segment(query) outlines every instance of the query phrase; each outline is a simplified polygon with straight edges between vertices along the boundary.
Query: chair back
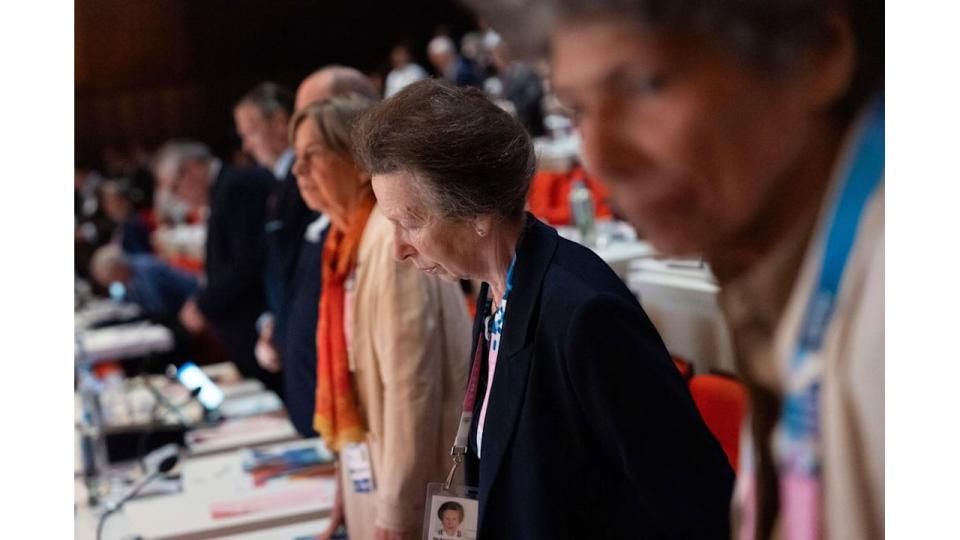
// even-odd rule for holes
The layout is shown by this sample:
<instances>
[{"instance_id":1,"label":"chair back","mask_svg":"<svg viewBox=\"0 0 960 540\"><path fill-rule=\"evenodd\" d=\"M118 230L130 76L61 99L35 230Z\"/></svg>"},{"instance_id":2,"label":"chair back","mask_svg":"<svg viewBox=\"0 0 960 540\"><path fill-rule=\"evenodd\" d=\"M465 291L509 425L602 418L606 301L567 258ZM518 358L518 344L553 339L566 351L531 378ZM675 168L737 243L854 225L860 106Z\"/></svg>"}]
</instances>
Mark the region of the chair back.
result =
<instances>
[{"instance_id":1,"label":"chair back","mask_svg":"<svg viewBox=\"0 0 960 540\"><path fill-rule=\"evenodd\" d=\"M737 470L739 454L740 429L746 410L746 392L742 384L731 376L716 374L695 375L690 379L689 386L693 398L707 426L720 443L734 470Z\"/></svg>"}]
</instances>

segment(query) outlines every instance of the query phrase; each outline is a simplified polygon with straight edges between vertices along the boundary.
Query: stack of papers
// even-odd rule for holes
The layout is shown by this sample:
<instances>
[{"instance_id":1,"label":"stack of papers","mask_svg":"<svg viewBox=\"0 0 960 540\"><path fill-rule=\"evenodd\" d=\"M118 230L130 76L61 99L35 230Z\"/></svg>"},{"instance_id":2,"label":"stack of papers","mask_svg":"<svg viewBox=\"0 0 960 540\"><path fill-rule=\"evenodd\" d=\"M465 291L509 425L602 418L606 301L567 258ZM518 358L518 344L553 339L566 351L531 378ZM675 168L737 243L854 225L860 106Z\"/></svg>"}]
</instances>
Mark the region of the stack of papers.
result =
<instances>
[{"instance_id":1,"label":"stack of papers","mask_svg":"<svg viewBox=\"0 0 960 540\"><path fill-rule=\"evenodd\" d=\"M186 433L185 441L190 453L194 455L205 454L243 447L295 439L298 435L295 429L288 419L285 412L275 413L244 418L228 420L213 427L192 430Z\"/></svg>"},{"instance_id":2,"label":"stack of papers","mask_svg":"<svg viewBox=\"0 0 960 540\"><path fill-rule=\"evenodd\" d=\"M318 439L262 449L243 449L243 469L250 477L253 487L261 487L267 484L285 483L334 473L334 456Z\"/></svg>"}]
</instances>

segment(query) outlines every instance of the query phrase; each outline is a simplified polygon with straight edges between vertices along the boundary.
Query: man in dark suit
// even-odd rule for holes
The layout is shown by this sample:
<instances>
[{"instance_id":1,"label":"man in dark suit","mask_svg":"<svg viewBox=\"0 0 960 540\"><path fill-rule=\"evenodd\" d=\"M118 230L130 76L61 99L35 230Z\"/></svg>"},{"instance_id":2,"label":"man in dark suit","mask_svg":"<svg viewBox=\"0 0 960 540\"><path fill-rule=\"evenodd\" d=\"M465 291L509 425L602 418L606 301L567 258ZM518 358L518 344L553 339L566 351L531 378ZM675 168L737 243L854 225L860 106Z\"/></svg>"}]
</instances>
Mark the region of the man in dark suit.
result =
<instances>
[{"instance_id":1,"label":"man in dark suit","mask_svg":"<svg viewBox=\"0 0 960 540\"><path fill-rule=\"evenodd\" d=\"M287 304L288 312L285 339L277 351L282 359L285 397L285 403L290 420L299 433L305 437L317 436L313 423L317 382L317 358L316 337L318 321L318 310L321 293L321 269L323 247L329 227L329 219L325 214L309 225L303 238L292 285L292 293Z\"/></svg>"},{"instance_id":2,"label":"man in dark suit","mask_svg":"<svg viewBox=\"0 0 960 540\"><path fill-rule=\"evenodd\" d=\"M441 77L459 86L468 86L481 87L483 83L482 77L476 64L471 60L459 55L452 40L446 36L436 36L428 45L428 58Z\"/></svg>"},{"instance_id":3,"label":"man in dark suit","mask_svg":"<svg viewBox=\"0 0 960 540\"><path fill-rule=\"evenodd\" d=\"M298 239L299 245L292 279L285 284L285 294L282 341L275 336L270 340L263 332L257 347L257 356L262 365L270 367L270 359L282 367L285 394L284 400L291 422L303 437L317 436L313 426L317 380L316 336L321 285L321 264L323 247L330 218L321 215L305 227L305 233ZM296 102L297 109L335 95L359 94L376 100L380 96L362 73L350 67L333 65L324 67L307 76L298 88ZM299 193L294 179L293 188Z\"/></svg>"},{"instance_id":4,"label":"man in dark suit","mask_svg":"<svg viewBox=\"0 0 960 540\"><path fill-rule=\"evenodd\" d=\"M265 205L273 179L268 171L261 169L239 170L230 168L214 157L204 144L187 141L167 143L158 153L156 165L158 179L174 196L196 207L209 206L206 243L205 278L196 295L185 303L180 312L180 320L186 329L194 333L202 332L209 321L216 335L226 347L230 358L244 376L258 378L269 388L280 393L280 377L259 367L254 356L254 348L257 337L255 323L265 306L262 277L264 253L264 221Z\"/></svg>"},{"instance_id":5,"label":"man in dark suit","mask_svg":"<svg viewBox=\"0 0 960 540\"><path fill-rule=\"evenodd\" d=\"M291 170L294 159L293 150L289 147L288 126L293 110L294 97L292 92L274 82L264 82L252 89L238 101L233 112L237 132L243 142L243 148L263 167L272 171L274 176L266 206L265 239L266 250L264 275L268 312L263 315L260 324L260 341L257 348L257 356L261 366L277 373L281 368L285 337L292 285L307 225L318 217L316 213L307 208L300 194Z\"/></svg>"}]
</instances>

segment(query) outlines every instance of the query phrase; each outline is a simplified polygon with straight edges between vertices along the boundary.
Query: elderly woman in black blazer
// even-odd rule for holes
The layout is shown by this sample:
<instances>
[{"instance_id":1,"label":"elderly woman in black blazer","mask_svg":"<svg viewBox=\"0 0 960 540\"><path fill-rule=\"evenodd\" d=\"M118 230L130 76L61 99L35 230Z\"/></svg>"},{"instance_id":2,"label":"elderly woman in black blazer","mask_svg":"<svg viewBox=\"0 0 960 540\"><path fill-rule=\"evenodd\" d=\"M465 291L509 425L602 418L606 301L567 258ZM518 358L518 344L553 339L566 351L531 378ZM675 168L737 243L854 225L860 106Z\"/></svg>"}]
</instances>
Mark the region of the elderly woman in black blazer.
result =
<instances>
[{"instance_id":1,"label":"elderly woman in black blazer","mask_svg":"<svg viewBox=\"0 0 960 540\"><path fill-rule=\"evenodd\" d=\"M468 482L479 487L479 534L481 538L723 538L729 536L729 507L734 474L723 451L705 425L655 329L636 300L611 269L590 250L558 237L556 231L523 211L535 163L531 141L522 127L478 91L429 80L415 83L371 110L357 127L358 158L373 175L373 187L383 213L395 226L397 258L410 260L424 272L449 280L475 279L483 282L473 329L477 384L466 460Z\"/></svg>"}]
</instances>

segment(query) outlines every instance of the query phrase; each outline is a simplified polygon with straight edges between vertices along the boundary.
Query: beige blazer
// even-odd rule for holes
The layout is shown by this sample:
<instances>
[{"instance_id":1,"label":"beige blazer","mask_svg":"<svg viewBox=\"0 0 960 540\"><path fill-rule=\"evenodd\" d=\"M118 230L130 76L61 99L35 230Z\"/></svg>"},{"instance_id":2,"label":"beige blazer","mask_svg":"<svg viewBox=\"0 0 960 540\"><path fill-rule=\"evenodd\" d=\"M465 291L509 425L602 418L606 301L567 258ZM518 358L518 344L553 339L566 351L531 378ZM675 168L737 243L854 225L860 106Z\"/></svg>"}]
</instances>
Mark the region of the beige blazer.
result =
<instances>
[{"instance_id":1,"label":"beige blazer","mask_svg":"<svg viewBox=\"0 0 960 540\"><path fill-rule=\"evenodd\" d=\"M884 286L885 190L881 184L865 208L839 291L834 314L821 347L823 388L821 405L823 514L824 539L867 540L883 538L885 489L884 408L885 363L884 334L885 306ZM725 285L720 297L736 343L740 376L756 388L752 414L757 423L767 425L756 439L749 420L744 425L743 440L750 445L741 450L741 460L774 460L777 430L781 429L779 402L785 397L789 361L797 341L804 312L821 267L823 244L816 232L828 225L842 170L850 146L848 141L821 210L737 283ZM741 528L752 527L751 515L745 512L744 497L753 487L740 475L734 496L734 518ZM781 516L775 518L770 538L785 538ZM773 399L755 399L762 393Z\"/></svg>"},{"instance_id":2,"label":"beige blazer","mask_svg":"<svg viewBox=\"0 0 960 540\"><path fill-rule=\"evenodd\" d=\"M350 480L343 480L345 513L351 538L361 540L372 538L374 526L405 531L419 539L427 483L444 481L451 465L450 448L454 440L467 381L470 357L471 326L463 294L459 286L424 274L411 263L395 261L394 227L375 207L361 239L350 305L352 316L345 322L352 330L348 351L361 410L367 425L375 488L371 494L353 494Z\"/></svg>"},{"instance_id":3,"label":"beige blazer","mask_svg":"<svg viewBox=\"0 0 960 540\"><path fill-rule=\"evenodd\" d=\"M871 540L884 538L885 466L884 429L885 348L884 343L885 300L884 243L885 238L884 191L882 184L864 211L857 238L844 275L834 315L823 342L822 435L825 539ZM780 326L774 336L774 349L779 374L787 374L790 356L797 341L804 312L821 266L823 245L817 241L808 254Z\"/></svg>"}]
</instances>

